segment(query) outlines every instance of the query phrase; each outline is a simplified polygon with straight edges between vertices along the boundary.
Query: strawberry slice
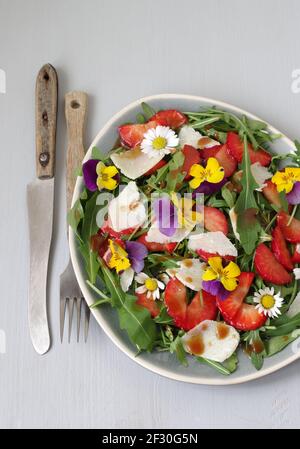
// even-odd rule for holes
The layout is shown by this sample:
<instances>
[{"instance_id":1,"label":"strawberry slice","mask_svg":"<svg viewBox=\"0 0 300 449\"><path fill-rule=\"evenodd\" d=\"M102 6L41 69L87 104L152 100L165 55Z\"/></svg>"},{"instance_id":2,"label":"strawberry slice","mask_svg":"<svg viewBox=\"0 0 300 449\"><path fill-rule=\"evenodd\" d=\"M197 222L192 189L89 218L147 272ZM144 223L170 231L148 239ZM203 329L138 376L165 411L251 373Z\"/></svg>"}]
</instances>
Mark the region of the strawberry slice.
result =
<instances>
[{"instance_id":1,"label":"strawberry slice","mask_svg":"<svg viewBox=\"0 0 300 449\"><path fill-rule=\"evenodd\" d=\"M119 127L119 134L122 145L123 145L129 148L133 148L139 145L143 139L145 133L150 129L156 127L158 123L154 121L150 121L144 124L133 124L123 125Z\"/></svg>"},{"instance_id":2,"label":"strawberry slice","mask_svg":"<svg viewBox=\"0 0 300 449\"><path fill-rule=\"evenodd\" d=\"M274 254L277 260L283 265L286 270L291 271L293 268L293 263L285 240L282 232L279 226L276 226L273 231L272 234L272 240L271 247Z\"/></svg>"},{"instance_id":3,"label":"strawberry slice","mask_svg":"<svg viewBox=\"0 0 300 449\"><path fill-rule=\"evenodd\" d=\"M171 278L166 286L165 293L165 303L167 307L168 313L173 319L176 326L182 328L185 320L187 308L187 289L178 279L174 277L175 278Z\"/></svg>"},{"instance_id":4,"label":"strawberry slice","mask_svg":"<svg viewBox=\"0 0 300 449\"><path fill-rule=\"evenodd\" d=\"M292 262L295 264L296 264L300 263L300 251L299 253L297 246L299 245L296 245L294 251L292 258Z\"/></svg>"},{"instance_id":5,"label":"strawberry slice","mask_svg":"<svg viewBox=\"0 0 300 449\"><path fill-rule=\"evenodd\" d=\"M150 118L150 121L154 121L158 124L164 126L168 126L171 128L176 129L188 122L187 117L179 111L172 109L168 110L163 110L158 112Z\"/></svg>"},{"instance_id":6,"label":"strawberry slice","mask_svg":"<svg viewBox=\"0 0 300 449\"><path fill-rule=\"evenodd\" d=\"M266 186L262 189L262 192L266 199L272 204L280 208L284 206L283 205L275 184L270 180L266 180L268 181L265 181Z\"/></svg>"},{"instance_id":7,"label":"strawberry slice","mask_svg":"<svg viewBox=\"0 0 300 449\"><path fill-rule=\"evenodd\" d=\"M243 303L237 313L232 319L230 323L232 325L237 329L244 331L254 330L259 328L265 324L267 317L262 313L257 310L254 305Z\"/></svg>"},{"instance_id":8,"label":"strawberry slice","mask_svg":"<svg viewBox=\"0 0 300 449\"><path fill-rule=\"evenodd\" d=\"M128 228L118 232L113 230L110 226L108 221L106 219L103 224L101 228L101 232L104 233L108 233L110 237L117 238L121 238L122 236L131 235L135 230L135 228Z\"/></svg>"},{"instance_id":9,"label":"strawberry slice","mask_svg":"<svg viewBox=\"0 0 300 449\"><path fill-rule=\"evenodd\" d=\"M300 220L293 218L291 219L290 215L283 211L282 211L278 213L277 218L277 223L281 229L285 239L290 242L293 243L300 243Z\"/></svg>"},{"instance_id":10,"label":"strawberry slice","mask_svg":"<svg viewBox=\"0 0 300 449\"><path fill-rule=\"evenodd\" d=\"M239 277L239 283L236 289L232 292L230 294L225 300L221 300L217 297L217 305L225 320L228 321L232 319L239 309L243 303L243 301L247 294L253 281L254 277L254 273L250 272L242 272Z\"/></svg>"},{"instance_id":11,"label":"strawberry slice","mask_svg":"<svg viewBox=\"0 0 300 449\"><path fill-rule=\"evenodd\" d=\"M222 145L219 144L208 148L204 148L200 150L200 154L203 161L205 162L211 157L216 157L216 155L220 149Z\"/></svg>"},{"instance_id":12,"label":"strawberry slice","mask_svg":"<svg viewBox=\"0 0 300 449\"><path fill-rule=\"evenodd\" d=\"M235 172L237 167L237 163L234 157L230 154L226 144L222 145L217 145L213 147L204 149L200 151L201 156L204 161L207 161L209 157L213 157L217 159L219 163L224 169L225 177L229 177Z\"/></svg>"},{"instance_id":13,"label":"strawberry slice","mask_svg":"<svg viewBox=\"0 0 300 449\"><path fill-rule=\"evenodd\" d=\"M254 273L250 272L242 272L239 277L239 283L236 289L224 300L217 299L217 305L225 321L229 324L240 330L253 330L262 326L265 322L267 317L256 309L255 306L243 302L250 288L254 278Z\"/></svg>"},{"instance_id":14,"label":"strawberry slice","mask_svg":"<svg viewBox=\"0 0 300 449\"><path fill-rule=\"evenodd\" d=\"M153 174L162 167L168 163L163 159L161 160L155 165L145 173L144 174L143 176L149 176Z\"/></svg>"},{"instance_id":15,"label":"strawberry slice","mask_svg":"<svg viewBox=\"0 0 300 449\"><path fill-rule=\"evenodd\" d=\"M195 327L196 325L205 320L213 320L216 318L217 312L216 297L204 291L202 291L202 300L199 292L198 291L188 306L185 319L183 328L186 330L189 330Z\"/></svg>"},{"instance_id":16,"label":"strawberry slice","mask_svg":"<svg viewBox=\"0 0 300 449\"><path fill-rule=\"evenodd\" d=\"M225 177L229 177L235 172L237 167L237 163L236 161L229 152L228 148L226 144L224 144L224 146L223 144L217 153L216 153L215 157L218 161L220 165L224 168Z\"/></svg>"},{"instance_id":17,"label":"strawberry slice","mask_svg":"<svg viewBox=\"0 0 300 449\"><path fill-rule=\"evenodd\" d=\"M146 237L147 233L140 235L140 237L136 240L139 242L145 245L149 252L167 252L172 253L177 245L177 243L175 242L165 243L165 244L153 242L147 242Z\"/></svg>"},{"instance_id":18,"label":"strawberry slice","mask_svg":"<svg viewBox=\"0 0 300 449\"><path fill-rule=\"evenodd\" d=\"M254 260L254 265L257 273L261 276L264 281L278 285L282 285L290 283L292 279L290 274L286 270L278 261L275 256L272 252L264 243L260 243L257 248L255 253Z\"/></svg>"},{"instance_id":19,"label":"strawberry slice","mask_svg":"<svg viewBox=\"0 0 300 449\"><path fill-rule=\"evenodd\" d=\"M197 292L189 305L187 305L188 298L187 297L187 288L175 277L170 279L166 287L165 294L165 303L167 307L169 315L173 318L176 326L187 330L191 329L202 321L208 319L210 320L215 319L217 310L215 297L206 292L202 291L202 299L199 294L201 293Z\"/></svg>"},{"instance_id":20,"label":"strawberry slice","mask_svg":"<svg viewBox=\"0 0 300 449\"><path fill-rule=\"evenodd\" d=\"M136 303L137 304L148 309L151 314L152 317L155 317L159 315L160 311L160 309L156 301L151 298L147 298L147 293L136 293L137 300Z\"/></svg>"},{"instance_id":21,"label":"strawberry slice","mask_svg":"<svg viewBox=\"0 0 300 449\"><path fill-rule=\"evenodd\" d=\"M201 259L207 262L209 258L216 257L218 256L223 258L224 260L229 261L234 261L236 257L228 255L222 256L221 256L217 253L210 253L205 251L201 249L199 249L195 251Z\"/></svg>"},{"instance_id":22,"label":"strawberry slice","mask_svg":"<svg viewBox=\"0 0 300 449\"><path fill-rule=\"evenodd\" d=\"M96 252L100 257L103 257L106 252L107 251L109 246L108 237L103 235L103 233L98 231L98 233L94 235L91 236L90 240L90 244L92 251Z\"/></svg>"},{"instance_id":23,"label":"strawberry slice","mask_svg":"<svg viewBox=\"0 0 300 449\"><path fill-rule=\"evenodd\" d=\"M226 236L228 233L228 225L227 220L223 212L220 210L216 208L208 206L204 206L204 226L206 230L211 232L220 231L224 233Z\"/></svg>"},{"instance_id":24,"label":"strawberry slice","mask_svg":"<svg viewBox=\"0 0 300 449\"><path fill-rule=\"evenodd\" d=\"M183 152L184 156L184 161L183 165L180 170L181 172L185 172L186 174L184 179L186 180L192 178L189 174L190 168L195 164L199 164L200 160L201 160L199 151L197 149L190 145L184 145L182 152Z\"/></svg>"},{"instance_id":25,"label":"strawberry slice","mask_svg":"<svg viewBox=\"0 0 300 449\"><path fill-rule=\"evenodd\" d=\"M228 148L229 152L239 163L242 162L243 156L244 146L238 134L233 132L227 132L227 141L226 141ZM268 166L271 161L271 155L266 151L261 149L255 150L254 149L251 144L248 143L248 149L251 163L259 162L263 166Z\"/></svg>"}]
</instances>

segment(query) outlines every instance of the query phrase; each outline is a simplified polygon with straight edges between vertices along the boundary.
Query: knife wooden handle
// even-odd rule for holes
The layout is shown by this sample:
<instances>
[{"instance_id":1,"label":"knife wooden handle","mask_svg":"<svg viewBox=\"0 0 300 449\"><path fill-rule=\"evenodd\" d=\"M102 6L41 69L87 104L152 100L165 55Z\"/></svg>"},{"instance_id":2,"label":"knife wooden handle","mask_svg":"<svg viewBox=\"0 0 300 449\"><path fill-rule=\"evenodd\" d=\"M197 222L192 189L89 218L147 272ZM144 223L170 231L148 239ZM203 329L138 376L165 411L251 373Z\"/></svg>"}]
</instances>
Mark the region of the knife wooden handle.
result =
<instances>
[{"instance_id":1,"label":"knife wooden handle","mask_svg":"<svg viewBox=\"0 0 300 449\"><path fill-rule=\"evenodd\" d=\"M46 178L51 178L54 176L55 158L56 125L57 117L57 106L58 84L57 75L55 69L49 64L45 64L39 71L36 82L36 138L36 167L37 177L41 179Z\"/></svg>"},{"instance_id":2,"label":"knife wooden handle","mask_svg":"<svg viewBox=\"0 0 300 449\"><path fill-rule=\"evenodd\" d=\"M67 180L66 184L67 196L67 209L69 210L71 207L72 198L76 181L76 170L81 166L85 153L83 141L84 130L87 112L88 97L86 93L78 91L73 91L65 94L65 113L67 125L68 142L67 153Z\"/></svg>"}]
</instances>

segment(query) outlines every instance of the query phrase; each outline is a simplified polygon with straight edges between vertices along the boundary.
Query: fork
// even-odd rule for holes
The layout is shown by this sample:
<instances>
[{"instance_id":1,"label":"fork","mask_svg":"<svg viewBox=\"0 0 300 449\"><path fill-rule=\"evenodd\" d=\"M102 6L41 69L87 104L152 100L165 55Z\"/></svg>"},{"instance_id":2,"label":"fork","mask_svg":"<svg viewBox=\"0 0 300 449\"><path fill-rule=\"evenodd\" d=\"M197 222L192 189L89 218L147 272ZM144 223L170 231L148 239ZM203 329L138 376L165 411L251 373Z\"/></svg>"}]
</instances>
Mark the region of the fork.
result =
<instances>
[{"instance_id":1,"label":"fork","mask_svg":"<svg viewBox=\"0 0 300 449\"><path fill-rule=\"evenodd\" d=\"M68 139L67 156L66 192L67 200L67 210L71 208L72 197L76 180L76 170L81 164L85 154L83 143L83 137L87 108L87 93L74 91L65 94L65 114L66 118ZM84 341L87 341L90 316L90 311L84 299L76 278L70 258L66 268L60 276L60 335L61 343L63 340L66 310L68 310L68 343L71 339L74 305L76 305L77 319L77 342L79 342L81 318L81 312L84 307Z\"/></svg>"}]
</instances>

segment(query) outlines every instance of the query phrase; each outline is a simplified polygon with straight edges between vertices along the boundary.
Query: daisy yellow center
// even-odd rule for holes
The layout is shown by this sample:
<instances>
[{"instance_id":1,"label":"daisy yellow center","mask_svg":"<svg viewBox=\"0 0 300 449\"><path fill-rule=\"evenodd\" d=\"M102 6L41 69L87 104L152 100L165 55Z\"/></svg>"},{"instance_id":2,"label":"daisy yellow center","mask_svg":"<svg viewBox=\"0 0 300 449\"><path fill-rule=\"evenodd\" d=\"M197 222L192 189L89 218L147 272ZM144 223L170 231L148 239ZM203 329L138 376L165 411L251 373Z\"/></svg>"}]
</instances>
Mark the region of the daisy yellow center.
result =
<instances>
[{"instance_id":1,"label":"daisy yellow center","mask_svg":"<svg viewBox=\"0 0 300 449\"><path fill-rule=\"evenodd\" d=\"M261 301L262 306L266 309L271 309L275 304L275 300L273 296L267 294L262 296Z\"/></svg>"},{"instance_id":2,"label":"daisy yellow center","mask_svg":"<svg viewBox=\"0 0 300 449\"><path fill-rule=\"evenodd\" d=\"M167 143L167 139L161 136L159 136L155 138L152 143L152 147L156 150L160 150L165 148Z\"/></svg>"},{"instance_id":3,"label":"daisy yellow center","mask_svg":"<svg viewBox=\"0 0 300 449\"><path fill-rule=\"evenodd\" d=\"M156 290L158 286L157 281L155 279L149 278L150 279L146 279L145 284L145 288L146 286L147 290L152 291L152 292Z\"/></svg>"}]
</instances>

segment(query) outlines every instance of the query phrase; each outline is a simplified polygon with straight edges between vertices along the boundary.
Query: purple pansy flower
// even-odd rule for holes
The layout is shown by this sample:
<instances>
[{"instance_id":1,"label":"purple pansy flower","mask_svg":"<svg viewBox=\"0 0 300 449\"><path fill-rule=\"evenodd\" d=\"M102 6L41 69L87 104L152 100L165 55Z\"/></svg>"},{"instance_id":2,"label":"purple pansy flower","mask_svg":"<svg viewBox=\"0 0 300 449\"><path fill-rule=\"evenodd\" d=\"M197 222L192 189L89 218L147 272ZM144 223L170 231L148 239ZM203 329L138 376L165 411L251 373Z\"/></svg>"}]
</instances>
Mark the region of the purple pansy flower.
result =
<instances>
[{"instance_id":1,"label":"purple pansy flower","mask_svg":"<svg viewBox=\"0 0 300 449\"><path fill-rule=\"evenodd\" d=\"M178 219L176 209L172 201L167 197L161 197L163 198L156 199L153 203L153 207L154 213L158 223L159 231L163 234L169 237L173 235L178 227Z\"/></svg>"},{"instance_id":2,"label":"purple pansy flower","mask_svg":"<svg viewBox=\"0 0 300 449\"><path fill-rule=\"evenodd\" d=\"M224 300L229 296L230 292L225 289L225 288L219 280L213 280L209 281L202 281L202 289L214 296L217 296L219 299Z\"/></svg>"},{"instance_id":3,"label":"purple pansy flower","mask_svg":"<svg viewBox=\"0 0 300 449\"><path fill-rule=\"evenodd\" d=\"M132 269L137 273L141 272L143 270L144 266L144 259L147 257L148 253L146 246L141 243L134 241L126 241L125 246L126 244L126 252L128 253L128 257L130 261Z\"/></svg>"},{"instance_id":4,"label":"purple pansy flower","mask_svg":"<svg viewBox=\"0 0 300 449\"><path fill-rule=\"evenodd\" d=\"M223 180L217 183L211 183L207 181L203 181L200 186L193 191L193 198L197 193L201 193L205 195L210 195L217 192L218 191L226 184L227 180L227 178L223 178Z\"/></svg>"},{"instance_id":5,"label":"purple pansy flower","mask_svg":"<svg viewBox=\"0 0 300 449\"><path fill-rule=\"evenodd\" d=\"M97 178L98 176L96 170L97 165L99 161L100 160L91 159L89 160L83 164L82 169L83 174L84 182L88 190L93 191L94 191L98 190L97 183Z\"/></svg>"},{"instance_id":6,"label":"purple pansy flower","mask_svg":"<svg viewBox=\"0 0 300 449\"><path fill-rule=\"evenodd\" d=\"M294 184L293 188L286 196L288 203L294 205L300 204L300 182L298 181L297 180Z\"/></svg>"}]
</instances>

